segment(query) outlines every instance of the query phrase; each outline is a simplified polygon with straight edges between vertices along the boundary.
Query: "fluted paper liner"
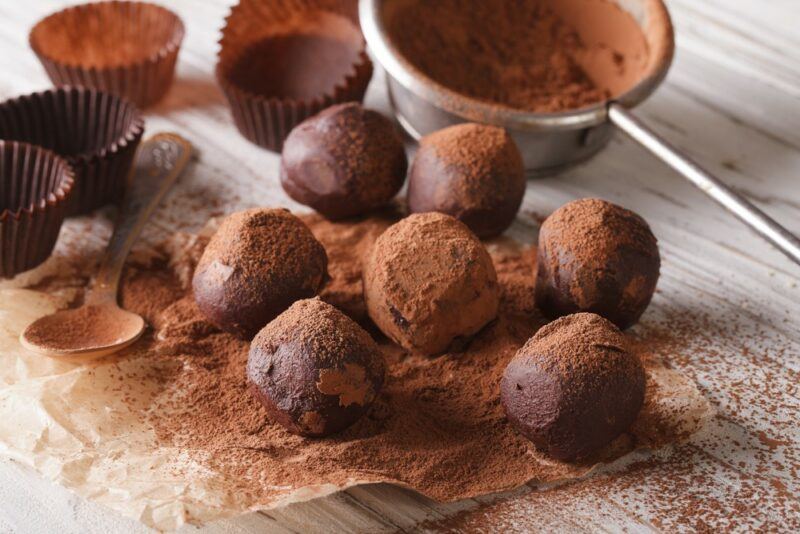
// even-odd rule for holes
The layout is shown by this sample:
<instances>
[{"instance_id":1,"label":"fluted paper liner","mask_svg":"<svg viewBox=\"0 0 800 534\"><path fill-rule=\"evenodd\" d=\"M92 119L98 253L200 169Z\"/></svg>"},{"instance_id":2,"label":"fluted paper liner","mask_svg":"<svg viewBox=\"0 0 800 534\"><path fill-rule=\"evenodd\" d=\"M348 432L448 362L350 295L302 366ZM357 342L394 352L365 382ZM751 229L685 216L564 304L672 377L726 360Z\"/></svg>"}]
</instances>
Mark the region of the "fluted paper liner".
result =
<instances>
[{"instance_id":1,"label":"fluted paper liner","mask_svg":"<svg viewBox=\"0 0 800 534\"><path fill-rule=\"evenodd\" d=\"M118 202L122 196L135 153L144 131L144 118L134 105L114 95L85 88L64 87L14 98L0 104L0 139L23 141L49 149L66 158L75 172L76 181L68 215L85 213L106 204Z\"/></svg>"},{"instance_id":2,"label":"fluted paper liner","mask_svg":"<svg viewBox=\"0 0 800 534\"><path fill-rule=\"evenodd\" d=\"M38 22L30 32L29 43L55 85L86 86L120 95L142 107L153 105L164 96L172 84L177 57L185 32L183 23L176 14L158 5L143 2L112 1L78 5L54 13Z\"/></svg>"},{"instance_id":3,"label":"fluted paper liner","mask_svg":"<svg viewBox=\"0 0 800 534\"><path fill-rule=\"evenodd\" d=\"M29 322L66 304L58 295L0 286L0 453L32 467L46 477L90 499L160 530L174 530L186 522L201 524L255 510L267 510L327 495L354 485L383 482L410 487L395 470L361 469L343 459L339 465L309 469L303 465L310 445L300 442L287 449L264 442L264 454L276 453L265 461L294 470L289 479L264 485L261 492L242 491L237 480L215 465L213 450L184 448L160 442L144 414L157 407L161 418L170 418L169 405L157 400L176 392L171 385L150 377L172 376L160 365L182 367L180 359L158 358L152 344L145 342L91 366L77 366L29 354L18 344L18 335ZM635 448L658 447L674 441L674 433L687 437L700 430L715 412L688 377L666 367L657 353L644 359L648 378L648 396L639 423L648 430L635 430ZM178 233L167 245L176 276L188 286L192 269L185 259L196 257L199 236ZM550 474L539 482L571 479L585 475L601 464L567 464L526 452L526 457L540 472ZM442 485L441 501L478 496L473 484L480 473L465 471L463 477ZM399 444L392 457L396 465L418 466L426 463L426 447L407 449ZM511 489L506 485L525 483L524 474L511 471L495 490ZM480 430L460 447L479 447ZM492 450L493 461L520 451ZM441 444L432 434L431 448ZM58 265L49 265L48 273L59 270ZM247 473L252 466L244 464L240 471ZM340 444L356 447L357 443Z\"/></svg>"},{"instance_id":4,"label":"fluted paper liner","mask_svg":"<svg viewBox=\"0 0 800 534\"><path fill-rule=\"evenodd\" d=\"M0 141L0 278L11 278L17 274L34 268L46 260L52 252L62 225L73 184L73 174L66 160L45 149L25 143L10 141Z\"/></svg>"},{"instance_id":5,"label":"fluted paper liner","mask_svg":"<svg viewBox=\"0 0 800 534\"><path fill-rule=\"evenodd\" d=\"M366 46L354 16L353 0L241 0L231 11L222 32L216 70L217 79L229 103L235 124L244 137L258 145L278 152L292 128L307 118L334 104L352 101L362 101L372 75L372 65L366 53ZM329 89L315 95L261 94L243 86L234 75L237 62L257 44L269 38L279 38L294 35L310 35L328 37L358 48L357 59L354 63L342 66L343 77Z\"/></svg>"}]
</instances>

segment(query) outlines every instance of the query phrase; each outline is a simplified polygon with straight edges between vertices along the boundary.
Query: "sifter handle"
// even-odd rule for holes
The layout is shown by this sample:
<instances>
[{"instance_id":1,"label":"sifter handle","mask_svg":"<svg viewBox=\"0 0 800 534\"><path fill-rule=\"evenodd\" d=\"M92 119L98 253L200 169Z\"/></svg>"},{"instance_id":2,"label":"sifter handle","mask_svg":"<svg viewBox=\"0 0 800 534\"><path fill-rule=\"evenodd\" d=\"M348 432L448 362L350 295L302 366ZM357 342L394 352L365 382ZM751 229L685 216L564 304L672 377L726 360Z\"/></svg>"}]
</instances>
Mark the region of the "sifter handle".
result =
<instances>
[{"instance_id":1,"label":"sifter handle","mask_svg":"<svg viewBox=\"0 0 800 534\"><path fill-rule=\"evenodd\" d=\"M653 131L627 109L616 103L610 103L608 110L609 120L634 140L660 159L737 217L757 233L772 244L793 261L800 265L800 240L794 235L741 195L734 191L717 178L706 171L688 157L682 154L671 144Z\"/></svg>"}]
</instances>

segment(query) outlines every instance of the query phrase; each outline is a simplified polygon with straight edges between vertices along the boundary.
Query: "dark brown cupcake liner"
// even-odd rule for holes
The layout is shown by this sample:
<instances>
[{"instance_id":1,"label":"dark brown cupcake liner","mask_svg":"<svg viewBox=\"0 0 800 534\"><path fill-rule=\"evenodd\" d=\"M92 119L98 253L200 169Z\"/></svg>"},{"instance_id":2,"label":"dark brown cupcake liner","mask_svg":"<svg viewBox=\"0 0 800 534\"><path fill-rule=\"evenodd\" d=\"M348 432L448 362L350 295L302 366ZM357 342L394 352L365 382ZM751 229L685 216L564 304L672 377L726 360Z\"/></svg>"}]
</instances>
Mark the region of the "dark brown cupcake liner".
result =
<instances>
[{"instance_id":1,"label":"dark brown cupcake liner","mask_svg":"<svg viewBox=\"0 0 800 534\"><path fill-rule=\"evenodd\" d=\"M216 72L217 80L229 103L235 124L242 135L255 144L274 151L280 151L284 140L295 126L307 118L334 104L352 101L362 101L372 75L372 65L366 53L366 45L355 19L352 0L241 0L231 11L222 30ZM307 21L328 18L338 22L345 21L359 39L357 60L343 69L347 71L333 88L318 96L303 98L260 94L242 86L235 78L234 69L243 56L255 44L271 38L280 38L289 35L306 35L315 31L326 34L326 28L315 21L316 26L308 26Z\"/></svg>"},{"instance_id":2,"label":"dark brown cupcake liner","mask_svg":"<svg viewBox=\"0 0 800 534\"><path fill-rule=\"evenodd\" d=\"M52 252L65 216L74 183L73 172L66 160L53 152L31 144L12 141L0 141L0 278L9 278L35 267L44 262Z\"/></svg>"},{"instance_id":3,"label":"dark brown cupcake liner","mask_svg":"<svg viewBox=\"0 0 800 534\"><path fill-rule=\"evenodd\" d=\"M143 107L154 104L164 96L172 84L178 54L185 32L183 22L174 12L157 5L143 2L111 1L85 4L67 8L52 14L38 22L30 32L29 43L55 85L85 86L119 95Z\"/></svg>"},{"instance_id":4,"label":"dark brown cupcake liner","mask_svg":"<svg viewBox=\"0 0 800 534\"><path fill-rule=\"evenodd\" d=\"M107 204L119 202L124 192L133 159L144 130L144 121L140 112L133 104L114 95L85 88L64 87L11 99L0 104L0 139L26 142L52 150L67 160L75 172L76 181L69 208L69 215L82 214Z\"/></svg>"}]
</instances>

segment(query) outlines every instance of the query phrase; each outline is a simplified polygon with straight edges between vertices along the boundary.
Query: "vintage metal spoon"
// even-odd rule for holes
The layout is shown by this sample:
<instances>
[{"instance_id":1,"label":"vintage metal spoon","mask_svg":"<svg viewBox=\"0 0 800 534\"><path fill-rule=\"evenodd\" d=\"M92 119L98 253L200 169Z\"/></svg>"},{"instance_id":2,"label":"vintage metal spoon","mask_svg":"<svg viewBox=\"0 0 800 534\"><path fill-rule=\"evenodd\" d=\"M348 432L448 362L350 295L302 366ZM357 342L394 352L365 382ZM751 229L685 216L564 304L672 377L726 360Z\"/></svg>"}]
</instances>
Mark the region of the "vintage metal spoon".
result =
<instances>
[{"instance_id":1,"label":"vintage metal spoon","mask_svg":"<svg viewBox=\"0 0 800 534\"><path fill-rule=\"evenodd\" d=\"M190 143L176 134L160 133L144 142L137 153L133 177L108 247L92 286L85 299L83 306L77 309L60 311L39 319L27 327L20 337L21 344L29 350L43 355L77 362L89 360L116 352L134 343L144 332L145 322L139 315L122 309L117 304L118 287L125 260L150 216L187 165L192 149Z\"/></svg>"}]
</instances>

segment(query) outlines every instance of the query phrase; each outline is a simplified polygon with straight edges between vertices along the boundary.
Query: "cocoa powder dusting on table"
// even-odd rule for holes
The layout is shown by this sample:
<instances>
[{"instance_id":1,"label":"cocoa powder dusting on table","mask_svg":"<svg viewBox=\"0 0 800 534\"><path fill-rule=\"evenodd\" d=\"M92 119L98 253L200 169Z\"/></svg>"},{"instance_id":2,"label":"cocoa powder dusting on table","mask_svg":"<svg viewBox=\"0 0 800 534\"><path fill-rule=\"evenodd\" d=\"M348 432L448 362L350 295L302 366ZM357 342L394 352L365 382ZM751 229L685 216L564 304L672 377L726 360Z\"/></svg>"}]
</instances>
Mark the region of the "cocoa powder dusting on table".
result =
<instances>
[{"instance_id":1,"label":"cocoa powder dusting on table","mask_svg":"<svg viewBox=\"0 0 800 534\"><path fill-rule=\"evenodd\" d=\"M161 446L179 449L217 474L224 488L263 504L297 487L389 480L412 487L435 499L448 501L516 487L532 479L544 481L580 475L596 462L618 457L639 444L655 445L676 438L671 434L651 438L651 427L658 426L658 410L646 402L636 430L616 440L598 455L581 463L566 464L549 459L508 425L499 398L499 382L507 361L544 322L533 305L535 250L504 237L487 243L498 273L502 294L500 316L457 352L433 358L412 355L387 341L372 327L388 366L383 390L367 414L347 430L327 439L309 439L292 434L270 421L264 409L248 389L245 372L249 344L214 328L203 321L189 292L167 304L172 295L164 287L176 287L170 271L182 272L191 266L159 261L147 267L131 267L122 290L123 301L131 310L146 314L156 331L145 350L159 374L159 390L144 416ZM366 324L367 320L362 301L360 262L376 238L397 216L389 213L355 222L333 223L314 215L303 217L316 237L325 246L330 260L330 280L321 297ZM182 261L193 262L202 239L191 240L193 254L184 255Z\"/></svg>"},{"instance_id":2,"label":"cocoa powder dusting on table","mask_svg":"<svg viewBox=\"0 0 800 534\"><path fill-rule=\"evenodd\" d=\"M663 443L676 437L680 443L653 451L641 451L591 477L548 488L530 484L532 492L509 499L497 499L454 516L420 525L420 530L444 533L477 532L524 533L561 527L570 520L585 522L587 530L612 528L616 525L649 525L660 531L717 532L735 530L760 531L797 531L800 527L800 505L790 487L800 472L800 458L790 437L796 429L795 418L785 418L786 406L796 398L796 390L781 385L781 376L770 359L787 359L787 348L776 343L752 315L743 320L735 303L692 306L662 302L658 313L649 315L648 321L635 327L628 337L632 350L640 354L660 354L668 357L665 364L690 376L719 411L708 431L692 435L674 426L674 420L649 421L647 434ZM741 360L732 356L739 349L747 363L742 381L731 381L732 372L719 368L741 366ZM664 394L648 382L648 398ZM562 517L557 510L578 510L576 516ZM764 373L763 384L747 376L755 372ZM641 420L634 424L633 432L642 435ZM688 290L702 299L707 293Z\"/></svg>"},{"instance_id":3,"label":"cocoa powder dusting on table","mask_svg":"<svg viewBox=\"0 0 800 534\"><path fill-rule=\"evenodd\" d=\"M148 324L157 325L162 311L169 305L183 296L184 291L177 277L168 266L167 261L163 258L156 258L150 268L145 271L134 269L128 269L123 273L122 285L125 289L121 294L120 304L123 309L134 310L143 317Z\"/></svg>"}]
</instances>

